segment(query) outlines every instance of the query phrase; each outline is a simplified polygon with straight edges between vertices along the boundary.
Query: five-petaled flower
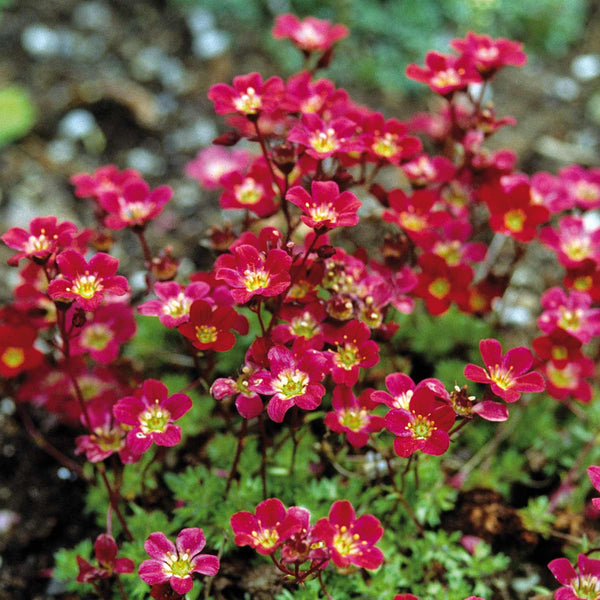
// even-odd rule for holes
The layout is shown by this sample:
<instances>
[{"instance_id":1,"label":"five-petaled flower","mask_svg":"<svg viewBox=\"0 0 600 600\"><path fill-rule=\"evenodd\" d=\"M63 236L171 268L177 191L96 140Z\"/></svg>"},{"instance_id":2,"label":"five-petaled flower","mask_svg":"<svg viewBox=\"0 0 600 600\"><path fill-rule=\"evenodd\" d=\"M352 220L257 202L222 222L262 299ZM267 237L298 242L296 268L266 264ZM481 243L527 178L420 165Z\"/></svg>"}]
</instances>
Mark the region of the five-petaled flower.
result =
<instances>
[{"instance_id":1,"label":"five-petaled flower","mask_svg":"<svg viewBox=\"0 0 600 600\"><path fill-rule=\"evenodd\" d=\"M301 50L307 53L315 51L326 51L330 49L334 43L346 37L349 32L346 26L339 24L332 24L328 21L310 17L301 20L293 14L286 14L277 16L272 33L275 39L288 38Z\"/></svg>"},{"instance_id":2,"label":"five-petaled flower","mask_svg":"<svg viewBox=\"0 0 600 600\"><path fill-rule=\"evenodd\" d=\"M213 576L218 572L220 565L218 557L208 554L201 554L206 542L202 528L187 528L180 531L174 544L161 532L151 533L144 544L144 549L151 558L142 562L138 571L140 578L148 584L153 585L169 582L174 591L182 595L188 593L193 587L192 577L195 572L204 575Z\"/></svg>"},{"instance_id":3,"label":"five-petaled flower","mask_svg":"<svg viewBox=\"0 0 600 600\"><path fill-rule=\"evenodd\" d=\"M243 334L248 333L248 320L243 316L238 314L232 307L226 306L213 307L207 302L203 300L195 300L190 308L189 321L179 326L178 331L192 342L193 346L201 350L213 350L219 352L230 350L235 344L236 339L234 334L229 330L233 328Z\"/></svg>"},{"instance_id":4,"label":"five-petaled flower","mask_svg":"<svg viewBox=\"0 0 600 600\"><path fill-rule=\"evenodd\" d=\"M119 261L110 255L100 252L96 254L87 262L82 254L72 249L67 249L59 254L56 259L60 275L49 283L47 291L51 298L60 302L75 302L82 310L93 311L100 305L106 293L118 295L123 295L127 293L129 286L126 278L115 274L117 270Z\"/></svg>"},{"instance_id":5,"label":"five-petaled flower","mask_svg":"<svg viewBox=\"0 0 600 600\"><path fill-rule=\"evenodd\" d=\"M292 187L286 195L286 199L300 208L305 214L301 216L301 220L308 226L320 231L329 230L337 227L357 225L359 219L357 212L361 206L361 202L352 192L346 191L340 193L338 184L332 181L323 182L313 181L311 187L311 194L299 186Z\"/></svg>"},{"instance_id":6,"label":"five-petaled flower","mask_svg":"<svg viewBox=\"0 0 600 600\"><path fill-rule=\"evenodd\" d=\"M318 519L313 528L313 536L322 540L330 551L331 559L335 565L341 568L346 568L352 565L371 570L376 569L383 563L384 559L383 553L375 545L384 533L378 518L368 514L356 518L354 509L348 500L340 500L333 503L327 518Z\"/></svg>"},{"instance_id":7,"label":"five-petaled flower","mask_svg":"<svg viewBox=\"0 0 600 600\"><path fill-rule=\"evenodd\" d=\"M500 342L494 339L484 339L479 344L480 350L486 369L470 363L464 368L464 374L467 379L481 383L490 384L493 393L508 402L513 402L519 399L522 393L543 391L545 387L543 377L536 371L528 371L532 365L533 359L531 351L523 346L511 349L503 356Z\"/></svg>"},{"instance_id":8,"label":"five-petaled flower","mask_svg":"<svg viewBox=\"0 0 600 600\"><path fill-rule=\"evenodd\" d=\"M192 406L192 401L188 396L182 393L176 393L169 397L167 388L162 382L152 379L148 379L134 392L134 396L128 396L120 399L113 408L113 413L116 419L122 423L131 427L127 435L127 446L133 454L141 455L154 443L161 446L175 446L181 439L181 428L173 423L187 412Z\"/></svg>"},{"instance_id":9,"label":"five-petaled flower","mask_svg":"<svg viewBox=\"0 0 600 600\"><path fill-rule=\"evenodd\" d=\"M555 577L562 585L555 593L555 600L596 600L600 599L600 560L590 558L583 554L578 554L577 571L566 558L559 558L551 561L548 565L548 567Z\"/></svg>"}]
</instances>

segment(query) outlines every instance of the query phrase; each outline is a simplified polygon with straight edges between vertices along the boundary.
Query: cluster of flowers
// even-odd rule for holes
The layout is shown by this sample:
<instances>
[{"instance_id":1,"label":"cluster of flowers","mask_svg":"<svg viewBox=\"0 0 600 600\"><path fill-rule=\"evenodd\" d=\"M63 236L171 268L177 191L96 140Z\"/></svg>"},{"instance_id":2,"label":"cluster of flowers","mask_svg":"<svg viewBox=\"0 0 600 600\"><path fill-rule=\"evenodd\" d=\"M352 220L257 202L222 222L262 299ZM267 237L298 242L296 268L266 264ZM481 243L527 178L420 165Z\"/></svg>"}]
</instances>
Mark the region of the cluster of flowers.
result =
<instances>
[{"instance_id":1,"label":"cluster of flowers","mask_svg":"<svg viewBox=\"0 0 600 600\"><path fill-rule=\"evenodd\" d=\"M314 67L284 80L252 73L212 86L207 96L232 128L186 167L205 189L219 189L222 209L243 211L241 231L229 224L211 229L210 242L218 256L211 271L192 274L186 283L176 281L178 265L168 248L153 257L144 234L148 224L161 213L173 193L166 185L152 190L137 172L108 166L72 178L76 196L93 199L98 231L84 230L51 216L32 219L28 230L13 227L0 238L18 252L8 261L15 266L27 258L13 302L0 310L0 375L14 380L25 371L31 379L14 389L16 400L34 402L87 430L77 441L77 451L95 464L118 452L124 464L137 461L153 444L172 446L180 442L182 430L173 423L191 409L192 401L183 392L171 395L159 380L145 379L118 356L121 345L135 335L134 301L127 278L117 274L118 260L107 254L115 231L128 228L139 238L148 272L147 287L157 297L137 304L137 311L181 332L200 370L199 357L230 350L248 330L252 312L258 327L238 376L215 379L210 391L216 400L232 399L244 420L266 415L281 424L291 409L315 410L331 390L331 406L324 423L356 448L367 445L371 435L384 429L393 434L396 455L407 458L417 451L438 456L448 450L456 419L507 420L507 405L526 393L545 390L555 398L590 401L593 361L581 351L600 331L600 310L591 306L600 300L600 256L596 248L600 236L581 212L600 205L600 170L568 167L556 177L542 173L530 178L515 171L516 156L509 150L489 152L484 140L513 119L499 117L483 101L486 85L502 67L526 63L519 43L471 33L450 43L457 55L427 54L424 67L409 65L406 75L427 84L444 102L437 114L418 115L405 123L358 105L327 79L314 79L314 71L331 60L333 44L348 33L343 26L285 15L278 19L273 35L290 38ZM490 271L484 228L522 243L534 241L541 225L565 210L557 225L540 228L539 239L553 249L567 272L563 288L554 287L541 298L540 336L532 344L538 358L525 346L503 352L499 340L486 339L480 345L484 368L470 363L463 372L468 380L488 386L480 402L463 387L448 391L437 378L416 382L399 371L385 377L386 392L365 386L365 374L392 345L394 310L409 314L419 298L432 315L441 315L454 304L468 314L487 314L508 284ZM328 517L310 526L308 509L285 506L275 497L260 504L255 513L237 512L231 519L236 543L269 555L280 570L300 581L317 575L328 563L376 569L384 560L375 544L384 532L371 514L357 518L349 501L335 501ZM144 545L152 559L141 564L139 574L159 598L166 585L176 596L190 591L193 572L215 575L219 560L199 552L205 547L202 529L183 529L174 544L158 531ZM362 247L352 253L334 244L338 228L356 226L369 211L388 225L376 258ZM95 548L100 568L80 562L80 579L91 582L132 570L116 556L116 546L108 534ZM376 176L386 168L398 186L387 190ZM232 147L242 139L258 144L259 154ZM427 153L415 132L422 132L439 154ZM554 571L562 582L572 575L562 563Z\"/></svg>"}]
</instances>

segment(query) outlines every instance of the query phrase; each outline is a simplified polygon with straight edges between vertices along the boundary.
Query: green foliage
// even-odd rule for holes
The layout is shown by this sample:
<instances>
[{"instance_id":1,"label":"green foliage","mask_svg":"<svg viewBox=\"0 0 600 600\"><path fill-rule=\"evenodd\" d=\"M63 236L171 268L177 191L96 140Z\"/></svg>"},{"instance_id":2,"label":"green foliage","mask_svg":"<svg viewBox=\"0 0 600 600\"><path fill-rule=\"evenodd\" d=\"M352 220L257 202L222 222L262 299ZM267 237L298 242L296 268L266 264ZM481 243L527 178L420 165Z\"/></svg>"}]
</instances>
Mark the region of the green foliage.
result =
<instances>
[{"instance_id":1,"label":"green foliage","mask_svg":"<svg viewBox=\"0 0 600 600\"><path fill-rule=\"evenodd\" d=\"M35 123L36 117L36 110L26 89L18 85L11 85L0 88L0 147L18 139L24 136L31 130Z\"/></svg>"},{"instance_id":2,"label":"green foliage","mask_svg":"<svg viewBox=\"0 0 600 600\"><path fill-rule=\"evenodd\" d=\"M78 567L76 558L78 555L89 561L93 558L93 539L84 539L74 547L69 549L63 548L54 554L54 560L53 579L60 582L68 592L82 591L89 587L85 585L77 583L76 578L78 574Z\"/></svg>"},{"instance_id":3,"label":"green foliage","mask_svg":"<svg viewBox=\"0 0 600 600\"><path fill-rule=\"evenodd\" d=\"M540 534L545 538L549 537L553 524L557 517L550 511L549 500L546 496L540 496L535 498L531 498L528 503L527 507L519 511L524 527L529 530Z\"/></svg>"}]
</instances>

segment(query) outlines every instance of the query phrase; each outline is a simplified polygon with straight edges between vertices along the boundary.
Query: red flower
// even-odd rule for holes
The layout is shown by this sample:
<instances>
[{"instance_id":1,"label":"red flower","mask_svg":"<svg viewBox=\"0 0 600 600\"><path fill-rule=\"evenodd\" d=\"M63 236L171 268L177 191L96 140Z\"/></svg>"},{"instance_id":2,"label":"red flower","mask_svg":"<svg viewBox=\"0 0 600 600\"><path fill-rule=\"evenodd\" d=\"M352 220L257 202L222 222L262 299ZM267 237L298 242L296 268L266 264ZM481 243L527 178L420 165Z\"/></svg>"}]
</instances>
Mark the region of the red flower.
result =
<instances>
[{"instance_id":1,"label":"red flower","mask_svg":"<svg viewBox=\"0 0 600 600\"><path fill-rule=\"evenodd\" d=\"M33 347L37 336L37 330L26 326L0 325L0 375L3 377L14 377L24 371L36 368L42 363L44 356L40 351Z\"/></svg>"},{"instance_id":2,"label":"red flower","mask_svg":"<svg viewBox=\"0 0 600 600\"><path fill-rule=\"evenodd\" d=\"M294 14L286 14L277 16L272 34L276 39L289 38L299 49L307 52L320 51L325 51L331 48L334 43L344 38L348 35L349 31L344 25L338 24L333 25L328 21L310 17L300 20Z\"/></svg>"},{"instance_id":3,"label":"red flower","mask_svg":"<svg viewBox=\"0 0 600 600\"><path fill-rule=\"evenodd\" d=\"M326 363L323 353L310 349L297 355L284 346L275 346L268 351L269 370L260 370L251 377L249 383L249 389L258 393L272 396L267 407L267 411L271 419L276 422L282 422L287 411L294 405L307 410L313 410L318 407L325 392L325 387L319 383L323 380Z\"/></svg>"},{"instance_id":4,"label":"red flower","mask_svg":"<svg viewBox=\"0 0 600 600\"><path fill-rule=\"evenodd\" d=\"M384 163L399 164L422 150L422 144L417 137L407 135L407 126L399 120L393 118L386 121L381 113L372 113L366 117L362 125L364 132L360 137L366 151L369 160Z\"/></svg>"},{"instance_id":5,"label":"red flower","mask_svg":"<svg viewBox=\"0 0 600 600\"><path fill-rule=\"evenodd\" d=\"M129 289L126 277L115 275L118 267L118 260L104 253L98 253L93 256L88 263L80 253L70 248L57 255L56 262L60 271L60 275L49 283L47 291L51 298L60 302L76 301L76 305L85 310L94 311L101 303L106 292L123 296Z\"/></svg>"},{"instance_id":6,"label":"red flower","mask_svg":"<svg viewBox=\"0 0 600 600\"><path fill-rule=\"evenodd\" d=\"M566 558L561 558L553 560L548 564L548 567L555 577L562 585L555 593L555 600L598 600L600 597L600 560L592 559L583 554L578 554L578 569L576 570Z\"/></svg>"},{"instance_id":7,"label":"red flower","mask_svg":"<svg viewBox=\"0 0 600 600\"><path fill-rule=\"evenodd\" d=\"M94 545L94 549L99 568L92 565L86 560L80 556L76 557L79 569L76 581L80 583L94 583L101 579L105 579L110 577L115 573L131 573L135 566L133 560L126 558L116 558L118 550L116 542L112 536L108 534L102 534L97 537Z\"/></svg>"},{"instance_id":8,"label":"red flower","mask_svg":"<svg viewBox=\"0 0 600 600\"><path fill-rule=\"evenodd\" d=\"M427 309L432 315L439 315L447 311L453 301L460 303L466 299L467 289L473 279L473 271L470 266L463 264L451 266L442 258L435 254L424 254L419 257L418 261L422 271L418 275L418 283L413 292L416 296L424 299Z\"/></svg>"},{"instance_id":9,"label":"red flower","mask_svg":"<svg viewBox=\"0 0 600 600\"><path fill-rule=\"evenodd\" d=\"M378 404L371 399L371 389L367 389L357 398L349 387L344 385L339 385L334 388L332 399L332 405L333 411L326 414L324 422L327 427L336 432L345 434L350 444L356 448L365 446L369 440L369 434L381 430L384 426L384 421L382 417L374 415L369 412Z\"/></svg>"},{"instance_id":10,"label":"red flower","mask_svg":"<svg viewBox=\"0 0 600 600\"><path fill-rule=\"evenodd\" d=\"M263 83L260 73L250 73L250 74L238 76L233 79L233 87L222 83L212 85L208 93L208 98L215 103L214 109L217 114L237 113L242 115L255 117L262 111L271 111L276 109L284 91L284 85L280 77L272 77Z\"/></svg>"},{"instance_id":11,"label":"red flower","mask_svg":"<svg viewBox=\"0 0 600 600\"><path fill-rule=\"evenodd\" d=\"M466 56L458 57L451 55L446 55L436 52L427 52L425 59L425 68L421 67L415 64L410 64L406 70L406 76L417 81L429 85L432 91L445 96L449 95L458 90L465 90L470 83L480 83L482 78L475 68L472 59Z\"/></svg>"},{"instance_id":12,"label":"red flower","mask_svg":"<svg viewBox=\"0 0 600 600\"><path fill-rule=\"evenodd\" d=\"M532 342L532 348L544 361L551 361L553 365L559 369L563 368L570 362L581 360L583 357L581 350L582 342L578 339L564 330L558 328L551 331L549 335L535 338Z\"/></svg>"},{"instance_id":13,"label":"red flower","mask_svg":"<svg viewBox=\"0 0 600 600\"><path fill-rule=\"evenodd\" d=\"M237 303L244 304L255 296L262 296L269 297L278 295L286 290L290 284L289 270L293 259L284 251L276 248L264 253L259 252L255 247L248 244L241 244L232 249L232 253L220 256L215 264L215 278L224 280L230 287L232 296Z\"/></svg>"},{"instance_id":14,"label":"red flower","mask_svg":"<svg viewBox=\"0 0 600 600\"><path fill-rule=\"evenodd\" d=\"M202 300L195 300L191 306L189 316L189 321L179 326L178 331L192 342L195 347L201 350L213 350L217 352L223 352L231 349L235 345L236 339L234 334L230 332L231 327L243 334L248 333L248 323L245 317L237 313L233 308L226 306L221 306L214 308L208 303Z\"/></svg>"},{"instance_id":15,"label":"red flower","mask_svg":"<svg viewBox=\"0 0 600 600\"><path fill-rule=\"evenodd\" d=\"M585 260L593 260L596 264L600 264L600 229L588 230L582 218L573 216L565 216L560 219L557 230L551 227L545 227L540 232L539 238L541 242L555 250L560 263L566 267L577 267Z\"/></svg>"},{"instance_id":16,"label":"red flower","mask_svg":"<svg viewBox=\"0 0 600 600\"><path fill-rule=\"evenodd\" d=\"M203 189L216 189L221 187L221 180L224 175L238 171L244 171L249 164L252 157L250 153L244 150L236 150L230 151L220 146L212 146L198 152L196 156L193 160L186 164L184 171L188 177L196 179Z\"/></svg>"},{"instance_id":17,"label":"red flower","mask_svg":"<svg viewBox=\"0 0 600 600\"><path fill-rule=\"evenodd\" d=\"M140 455L150 448L153 442L161 446L174 446L178 444L181 438L181 428L172 423L189 411L192 406L192 401L186 394L178 393L168 396L168 389L162 382L152 379L148 379L134 392L134 396L130 396L120 399L113 408L113 413L116 419L122 423L131 427L127 435L127 445L133 454Z\"/></svg>"},{"instance_id":18,"label":"red flower","mask_svg":"<svg viewBox=\"0 0 600 600\"><path fill-rule=\"evenodd\" d=\"M595 371L594 361L590 357L583 356L578 360L572 361L560 368L549 362L542 366L542 372L544 373L546 381L546 392L552 397L558 400L563 400L567 398L572 397L583 403L589 403L592 398L592 389L589 382L583 378L593 376Z\"/></svg>"},{"instance_id":19,"label":"red flower","mask_svg":"<svg viewBox=\"0 0 600 600\"><path fill-rule=\"evenodd\" d=\"M0 237L6 245L20 251L8 259L8 264L14 266L23 258L29 258L38 262L45 262L51 256L69 245L77 229L75 225L68 221L59 223L55 216L33 218L30 223L28 231L18 227L13 227Z\"/></svg>"},{"instance_id":20,"label":"red flower","mask_svg":"<svg viewBox=\"0 0 600 600\"><path fill-rule=\"evenodd\" d=\"M349 191L339 192L338 184L332 181L312 181L310 194L300 186L292 187L286 195L286 199L300 208L306 214L301 216L301 220L309 227L319 230L329 230L337 227L357 225L359 218L357 212L362 204L355 195Z\"/></svg>"},{"instance_id":21,"label":"red flower","mask_svg":"<svg viewBox=\"0 0 600 600\"><path fill-rule=\"evenodd\" d=\"M276 498L269 498L258 504L254 514L247 511L236 512L231 518L230 522L234 535L234 543L239 546L249 545L262 555L272 555L284 541L300 531L305 524L303 517L307 511L296 507L286 510L282 502Z\"/></svg>"},{"instance_id":22,"label":"red flower","mask_svg":"<svg viewBox=\"0 0 600 600\"><path fill-rule=\"evenodd\" d=\"M489 223L492 231L510 236L519 241L524 242L532 241L536 237L537 226L547 221L550 213L546 207L533 202L529 182L519 179L514 185L503 185L501 181L494 184L481 185L479 196L486 204L490 212Z\"/></svg>"},{"instance_id":23,"label":"red flower","mask_svg":"<svg viewBox=\"0 0 600 600\"><path fill-rule=\"evenodd\" d=\"M531 351L525 347L519 347L511 349L503 356L500 342L494 339L484 339L479 344L480 350L486 369L470 363L464 368L464 376L468 379L476 382L490 384L493 393L508 402L514 402L520 398L521 393L540 392L546 388L541 375L535 371L529 372L533 359Z\"/></svg>"},{"instance_id":24,"label":"red flower","mask_svg":"<svg viewBox=\"0 0 600 600\"><path fill-rule=\"evenodd\" d=\"M330 551L331 559L335 565L341 568L346 568L352 565L367 569L377 569L384 561L383 553L375 545L383 534L383 529L378 519L368 514L356 518L354 509L349 501L341 500L333 503L327 518L318 519L313 528L313 536L322 540Z\"/></svg>"},{"instance_id":25,"label":"red flower","mask_svg":"<svg viewBox=\"0 0 600 600\"><path fill-rule=\"evenodd\" d=\"M182 595L188 593L193 587L192 575L196 573L213 576L218 572L220 565L218 557L201 553L206 543L202 528L187 528L180 531L174 544L161 532L153 532L144 543L144 548L151 559L143 561L139 567L138 574L142 580L151 585L155 585L169 582L174 591Z\"/></svg>"},{"instance_id":26,"label":"red flower","mask_svg":"<svg viewBox=\"0 0 600 600\"><path fill-rule=\"evenodd\" d=\"M424 386L416 388L410 400L408 409L392 409L385 415L385 427L396 436L394 443L394 450L399 457L408 457L418 450L426 454L435 455L441 455L448 449L450 440L448 433L455 420L455 413L451 406L436 399L430 388Z\"/></svg>"},{"instance_id":27,"label":"red flower","mask_svg":"<svg viewBox=\"0 0 600 600\"><path fill-rule=\"evenodd\" d=\"M71 182L75 187L75 195L80 198L87 197L93 197L97 199L101 194L109 191L119 193L125 183L132 178L140 178L139 173L133 169L126 169L121 171L114 165L106 165L99 168L92 174L80 173L71 177Z\"/></svg>"},{"instance_id":28,"label":"red flower","mask_svg":"<svg viewBox=\"0 0 600 600\"><path fill-rule=\"evenodd\" d=\"M600 491L600 466L596 466L592 465L587 468L587 473L590 479L592 484L596 491ZM593 498L592 503L595 508L600 510L600 498Z\"/></svg>"}]
</instances>

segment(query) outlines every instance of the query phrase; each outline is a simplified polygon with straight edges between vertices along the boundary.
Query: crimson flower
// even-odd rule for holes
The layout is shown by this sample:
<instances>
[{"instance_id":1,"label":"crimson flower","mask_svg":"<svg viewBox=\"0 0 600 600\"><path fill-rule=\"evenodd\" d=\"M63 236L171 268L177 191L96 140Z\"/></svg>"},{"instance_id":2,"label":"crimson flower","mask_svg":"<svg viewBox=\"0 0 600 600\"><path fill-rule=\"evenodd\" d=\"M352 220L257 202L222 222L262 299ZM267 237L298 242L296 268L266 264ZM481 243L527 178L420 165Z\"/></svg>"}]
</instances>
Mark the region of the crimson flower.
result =
<instances>
[{"instance_id":1,"label":"crimson flower","mask_svg":"<svg viewBox=\"0 0 600 600\"><path fill-rule=\"evenodd\" d=\"M320 405L325 389L319 382L323 379L326 366L326 359L322 352L310 349L298 355L283 346L275 346L268 351L269 370L261 370L252 375L249 382L249 389L258 393L271 396L267 409L269 417L276 422L282 422L287 411L294 405L306 410L313 410Z\"/></svg>"},{"instance_id":2,"label":"crimson flower","mask_svg":"<svg viewBox=\"0 0 600 600\"><path fill-rule=\"evenodd\" d=\"M368 443L370 434L381 430L384 426L384 418L369 413L378 404L371 399L371 389L367 389L357 398L349 387L344 385L339 385L334 388L332 396L332 406L333 410L325 415L324 422L327 427L336 432L345 434L350 444L355 448L363 447Z\"/></svg>"},{"instance_id":3,"label":"crimson flower","mask_svg":"<svg viewBox=\"0 0 600 600\"><path fill-rule=\"evenodd\" d=\"M234 535L234 543L239 546L249 545L262 555L272 555L282 543L301 530L305 524L306 509L295 507L286 510L284 505L278 498L269 498L258 504L254 514L247 511L240 511L231 516L230 522Z\"/></svg>"},{"instance_id":4,"label":"crimson flower","mask_svg":"<svg viewBox=\"0 0 600 600\"><path fill-rule=\"evenodd\" d=\"M189 316L189 321L179 326L178 331L192 342L195 347L201 350L213 350L217 352L223 352L231 349L235 345L236 337L229 329L234 328L242 334L248 333L248 323L246 318L235 311L232 307L226 306L213 307L203 300L195 300L191 306Z\"/></svg>"},{"instance_id":5,"label":"crimson flower","mask_svg":"<svg viewBox=\"0 0 600 600\"><path fill-rule=\"evenodd\" d=\"M586 169L579 165L571 165L559 171L559 177L565 189L570 202L569 208L576 206L586 210L600 206L600 169L596 168Z\"/></svg>"},{"instance_id":6,"label":"crimson flower","mask_svg":"<svg viewBox=\"0 0 600 600\"><path fill-rule=\"evenodd\" d=\"M230 173L238 171L244 171L250 163L251 158L251 154L244 150L228 150L220 146L212 146L199 151L193 160L186 164L184 171L187 176L197 180L201 187L205 189L216 189L220 187L222 177Z\"/></svg>"},{"instance_id":7,"label":"crimson flower","mask_svg":"<svg viewBox=\"0 0 600 600\"><path fill-rule=\"evenodd\" d=\"M378 162L396 164L411 157L422 150L422 144L419 138L407 135L407 126L399 120L393 118L386 121L381 113L376 112L369 115L365 118L362 127L364 131L360 138L365 148L369 160Z\"/></svg>"},{"instance_id":8,"label":"crimson flower","mask_svg":"<svg viewBox=\"0 0 600 600\"><path fill-rule=\"evenodd\" d=\"M554 366L560 369L564 368L569 362L577 361L583 358L581 350L582 342L574 336L562 329L556 328L549 333L549 335L537 337L532 341L532 348L544 361L551 361Z\"/></svg>"},{"instance_id":9,"label":"crimson flower","mask_svg":"<svg viewBox=\"0 0 600 600\"><path fill-rule=\"evenodd\" d=\"M272 77L263 83L260 73L252 73L233 77L233 87L222 83L215 84L209 89L208 98L214 102L214 109L217 114L225 114L236 113L255 118L262 111L271 111L276 109L284 91L283 81L278 77Z\"/></svg>"},{"instance_id":10,"label":"crimson flower","mask_svg":"<svg viewBox=\"0 0 600 600\"><path fill-rule=\"evenodd\" d=\"M453 408L447 404L437 400L432 390L424 386L415 388L407 409L392 409L385 415L385 428L396 436L394 443L394 450L399 457L408 457L418 450L426 454L435 455L441 455L448 449L450 440L448 433L455 420L455 414Z\"/></svg>"},{"instance_id":11,"label":"crimson flower","mask_svg":"<svg viewBox=\"0 0 600 600\"><path fill-rule=\"evenodd\" d=\"M318 519L313 528L313 537L322 540L330 552L331 559L335 565L341 568L346 568L352 565L371 570L376 569L383 563L384 559L383 553L375 545L383 534L383 529L378 519L372 515L368 514L356 518L354 509L348 500L340 500L333 503L327 518Z\"/></svg>"},{"instance_id":12,"label":"crimson flower","mask_svg":"<svg viewBox=\"0 0 600 600\"><path fill-rule=\"evenodd\" d=\"M80 583L94 583L101 579L105 579L110 577L115 573L131 573L135 566L133 561L128 558L116 558L118 550L116 542L112 536L108 534L101 534L96 539L94 546L94 550L99 567L95 567L82 557L78 555L76 558L79 570L76 581Z\"/></svg>"},{"instance_id":13,"label":"crimson flower","mask_svg":"<svg viewBox=\"0 0 600 600\"><path fill-rule=\"evenodd\" d=\"M458 57L451 55L446 55L436 52L427 52L425 59L425 67L421 67L415 64L410 64L406 69L406 76L412 79L428 85L433 92L446 96L458 90L465 90L470 83L479 83L483 80L475 67L471 58L466 56Z\"/></svg>"},{"instance_id":14,"label":"crimson flower","mask_svg":"<svg viewBox=\"0 0 600 600\"><path fill-rule=\"evenodd\" d=\"M551 362L547 362L541 368L546 380L546 392L552 397L558 400L563 400L569 397L572 397L583 403L589 403L592 398L592 389L590 384L585 378L594 375L595 371L594 361L590 357L583 356L578 360L574 360L561 367L557 366Z\"/></svg>"},{"instance_id":15,"label":"crimson flower","mask_svg":"<svg viewBox=\"0 0 600 600\"><path fill-rule=\"evenodd\" d=\"M555 577L562 585L555 593L555 600L596 600L600 599L600 560L592 559L583 554L579 554L577 562L577 571L566 558L559 558L551 561L548 565L548 567Z\"/></svg>"},{"instance_id":16,"label":"crimson flower","mask_svg":"<svg viewBox=\"0 0 600 600\"><path fill-rule=\"evenodd\" d=\"M173 423L191 409L192 401L186 394L178 393L168 396L168 389L162 382L152 379L148 379L134 392L134 396L128 396L120 399L113 408L113 413L116 419L122 423L131 427L127 435L127 445L133 454L140 455L150 448L153 442L161 446L175 446L181 439L181 428Z\"/></svg>"},{"instance_id":17,"label":"crimson flower","mask_svg":"<svg viewBox=\"0 0 600 600\"><path fill-rule=\"evenodd\" d=\"M600 264L600 229L588 230L582 218L573 216L563 216L558 223L558 230L551 227L545 227L540 232L539 238L541 242L555 250L560 263L566 267L575 267L581 265L583 260L592 259L596 264Z\"/></svg>"},{"instance_id":18,"label":"crimson flower","mask_svg":"<svg viewBox=\"0 0 600 600\"><path fill-rule=\"evenodd\" d=\"M232 296L237 303L244 304L255 296L262 296L269 297L278 295L287 289L290 284L290 278L289 271L292 261L291 257L284 251L276 248L263 253L253 246L248 244L241 244L232 249L230 254L221 255L216 262L215 278L224 280L230 286Z\"/></svg>"},{"instance_id":19,"label":"crimson flower","mask_svg":"<svg viewBox=\"0 0 600 600\"><path fill-rule=\"evenodd\" d=\"M71 182L75 187L74 194L79 198L90 197L97 198L102 194L106 192L119 192L129 179L141 177L135 169L126 169L121 171L114 165L105 165L97 169L93 174L81 173L75 175L71 177Z\"/></svg>"},{"instance_id":20,"label":"crimson flower","mask_svg":"<svg viewBox=\"0 0 600 600\"><path fill-rule=\"evenodd\" d=\"M482 185L479 192L479 196L486 204L490 212L489 225L494 232L508 235L521 242L530 242L535 238L537 231L537 226L547 221L550 213L547 207L533 202L529 182L519 179L514 185L504 185L500 182Z\"/></svg>"},{"instance_id":21,"label":"crimson flower","mask_svg":"<svg viewBox=\"0 0 600 600\"><path fill-rule=\"evenodd\" d=\"M68 249L59 254L56 259L60 275L49 283L47 291L52 299L63 302L75 301L77 306L88 311L94 311L101 303L106 293L118 295L124 295L129 289L127 278L116 275L119 260L104 253L97 253L87 262L82 254L73 249Z\"/></svg>"},{"instance_id":22,"label":"crimson flower","mask_svg":"<svg viewBox=\"0 0 600 600\"><path fill-rule=\"evenodd\" d=\"M443 399L449 399L448 393L443 384L440 380L433 378L428 378L421 381L416 385L411 377L403 373L390 373L385 378L385 384L388 392L376 390L371 393L371 398L373 402L383 404L391 408L400 409L409 409L410 402L416 390L425 387L429 389L436 397Z\"/></svg>"},{"instance_id":23,"label":"crimson flower","mask_svg":"<svg viewBox=\"0 0 600 600\"><path fill-rule=\"evenodd\" d=\"M340 328L329 328L326 335L326 341L336 347L327 351L330 361L331 375L336 384L354 385L358 380L360 367L369 368L377 364L379 357L379 348L376 342L370 339L371 332L367 325L357 320L352 320Z\"/></svg>"},{"instance_id":24,"label":"crimson flower","mask_svg":"<svg viewBox=\"0 0 600 600\"><path fill-rule=\"evenodd\" d=\"M346 191L340 193L338 184L332 181L312 181L310 194L300 186L293 186L286 195L286 199L300 208L306 214L301 216L301 220L309 227L319 230L328 230L338 227L355 225L360 221L357 212L362 204L352 192Z\"/></svg>"},{"instance_id":25,"label":"crimson flower","mask_svg":"<svg viewBox=\"0 0 600 600\"><path fill-rule=\"evenodd\" d=\"M37 335L36 329L22 325L0 325L0 375L3 377L14 377L24 371L36 368L42 363L44 356L34 345Z\"/></svg>"},{"instance_id":26,"label":"crimson flower","mask_svg":"<svg viewBox=\"0 0 600 600\"><path fill-rule=\"evenodd\" d=\"M595 491L600 491L600 466L591 465L587 469L587 473L593 486L597 490ZM595 508L600 510L600 498L593 498L592 503Z\"/></svg>"},{"instance_id":27,"label":"crimson flower","mask_svg":"<svg viewBox=\"0 0 600 600\"><path fill-rule=\"evenodd\" d=\"M159 215L167 202L171 199L173 191L169 186L161 186L151 191L147 183L139 177L132 177L127 180L119 190L110 190L99 193L98 202L107 213L104 219L104 223L109 229L117 230L127 227L141 229L152 219Z\"/></svg>"},{"instance_id":28,"label":"crimson flower","mask_svg":"<svg viewBox=\"0 0 600 600\"><path fill-rule=\"evenodd\" d=\"M520 398L521 393L540 392L545 389L544 381L541 375L534 371L528 372L533 362L532 352L524 346L511 349L503 356L500 342L494 339L485 339L480 342L479 346L483 361L488 369L469 363L464 370L464 376L468 379L476 382L490 384L493 393L508 402L514 402Z\"/></svg>"},{"instance_id":29,"label":"crimson flower","mask_svg":"<svg viewBox=\"0 0 600 600\"><path fill-rule=\"evenodd\" d=\"M299 49L308 53L318 50L323 51L329 50L334 43L346 37L349 32L348 28L340 24L336 24L332 25L329 21L310 17L300 20L294 14L284 14L277 17L275 21L275 25L272 31L272 35L277 39L289 38Z\"/></svg>"},{"instance_id":30,"label":"crimson flower","mask_svg":"<svg viewBox=\"0 0 600 600\"><path fill-rule=\"evenodd\" d=\"M169 582L173 590L179 594L183 595L189 592L193 586L192 574L196 573L213 576L218 572L220 565L218 557L201 553L206 543L202 528L187 528L180 531L174 544L161 532L151 533L144 543L144 549L151 558L142 562L138 570L138 574L142 580L151 585L155 585Z\"/></svg>"},{"instance_id":31,"label":"crimson flower","mask_svg":"<svg viewBox=\"0 0 600 600\"><path fill-rule=\"evenodd\" d=\"M20 251L8 259L8 264L14 266L23 258L29 258L38 262L44 262L53 254L57 253L61 249L68 246L77 230L76 226L68 221L60 223L55 216L37 217L30 222L29 231L18 227L13 227L0 237L7 246Z\"/></svg>"}]
</instances>

